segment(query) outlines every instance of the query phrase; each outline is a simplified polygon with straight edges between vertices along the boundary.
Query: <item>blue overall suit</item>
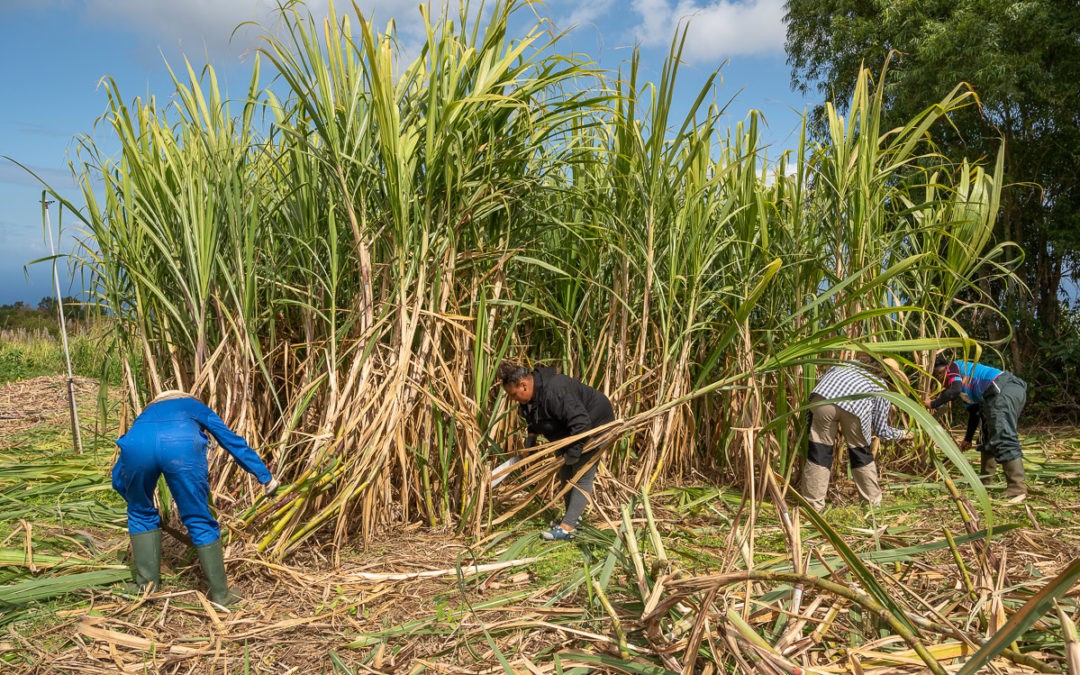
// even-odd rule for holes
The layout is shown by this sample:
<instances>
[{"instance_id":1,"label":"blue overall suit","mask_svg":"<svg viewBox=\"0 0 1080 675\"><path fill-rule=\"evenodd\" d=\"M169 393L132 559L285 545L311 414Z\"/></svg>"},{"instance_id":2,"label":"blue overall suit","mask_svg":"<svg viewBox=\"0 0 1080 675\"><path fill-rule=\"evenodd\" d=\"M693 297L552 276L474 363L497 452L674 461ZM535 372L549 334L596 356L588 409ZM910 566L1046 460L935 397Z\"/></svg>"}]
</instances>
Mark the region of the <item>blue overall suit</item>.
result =
<instances>
[{"instance_id":1,"label":"blue overall suit","mask_svg":"<svg viewBox=\"0 0 1080 675\"><path fill-rule=\"evenodd\" d=\"M163 475L194 545L199 548L220 539L220 526L210 511L207 451L209 432L240 466L265 485L273 479L269 469L242 437L233 432L209 407L194 398L185 396L161 400L151 404L137 417L129 431L116 441L121 453L112 473L112 486L127 502L128 528L131 536L159 529L160 517L153 499L158 477Z\"/></svg>"}]
</instances>

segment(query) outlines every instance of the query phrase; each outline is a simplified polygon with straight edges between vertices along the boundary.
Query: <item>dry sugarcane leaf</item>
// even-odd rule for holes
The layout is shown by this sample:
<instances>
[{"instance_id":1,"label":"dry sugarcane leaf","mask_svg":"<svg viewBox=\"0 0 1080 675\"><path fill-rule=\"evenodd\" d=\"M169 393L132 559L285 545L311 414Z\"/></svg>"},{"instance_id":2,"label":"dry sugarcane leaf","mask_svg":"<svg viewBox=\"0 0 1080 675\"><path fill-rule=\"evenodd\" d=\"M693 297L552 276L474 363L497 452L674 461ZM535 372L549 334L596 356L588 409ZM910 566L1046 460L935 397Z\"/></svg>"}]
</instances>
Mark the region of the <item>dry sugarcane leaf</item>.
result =
<instances>
[{"instance_id":1,"label":"dry sugarcane leaf","mask_svg":"<svg viewBox=\"0 0 1080 675\"><path fill-rule=\"evenodd\" d=\"M91 617L86 617L79 623L78 632L92 639L107 643L110 647L119 646L144 652L161 651L181 655L199 655L207 653L206 651L177 645L170 645L156 644L148 639L101 627L102 620Z\"/></svg>"},{"instance_id":2,"label":"dry sugarcane leaf","mask_svg":"<svg viewBox=\"0 0 1080 675\"><path fill-rule=\"evenodd\" d=\"M910 649L898 652L889 653L854 647L848 651L863 657L863 665L870 666L905 665L918 666L924 665L915 651ZM949 661L969 656L976 649L966 643L954 641L929 645L925 648L936 658L943 661Z\"/></svg>"}]
</instances>

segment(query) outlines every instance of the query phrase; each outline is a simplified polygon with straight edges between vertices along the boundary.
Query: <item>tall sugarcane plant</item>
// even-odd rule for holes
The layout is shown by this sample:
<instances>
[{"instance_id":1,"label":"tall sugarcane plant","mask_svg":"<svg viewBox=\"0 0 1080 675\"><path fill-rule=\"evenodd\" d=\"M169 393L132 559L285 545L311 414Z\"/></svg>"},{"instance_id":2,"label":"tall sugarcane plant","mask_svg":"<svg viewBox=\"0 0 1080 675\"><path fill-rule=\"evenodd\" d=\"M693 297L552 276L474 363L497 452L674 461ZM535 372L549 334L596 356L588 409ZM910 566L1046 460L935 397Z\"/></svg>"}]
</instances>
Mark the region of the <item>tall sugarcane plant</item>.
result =
<instances>
[{"instance_id":1,"label":"tall sugarcane plant","mask_svg":"<svg viewBox=\"0 0 1080 675\"><path fill-rule=\"evenodd\" d=\"M709 78L687 111L673 103L682 41L676 40L658 83L641 81L637 54L619 73L604 72L577 57L556 54L558 39L539 21L514 35L527 0L501 0L481 13L465 5L455 18L423 16L427 39L411 62L358 10L317 21L296 4L283 9L284 34L266 34L245 96L226 100L210 67L178 69L170 102L126 100L111 80L106 123L121 149L113 160L86 138L73 168L82 180L86 231L81 258L114 322L117 344L143 366L126 373L127 400L133 412L160 388L187 388L216 408L267 457L289 487L240 515L235 525L253 530L260 548L281 557L316 535L340 544L393 522L420 520L477 534L491 521L487 467L516 440L516 422L492 377L504 356L554 364L610 393L624 421L606 463L616 476L643 490L694 471L743 485L756 503L773 469L790 476L799 434L796 411L813 385L814 365L856 352L908 354L943 346L969 346L954 298L1009 267L989 238L1000 185L1001 165L951 164L933 150L933 131L950 112L973 101L970 91L957 90L901 129L880 129L881 85L862 75L846 118L829 108L826 137L769 158L757 112L724 132ZM239 490L244 480L220 457L212 463L217 491ZM259 63L273 71L274 85L264 89Z\"/></svg>"}]
</instances>

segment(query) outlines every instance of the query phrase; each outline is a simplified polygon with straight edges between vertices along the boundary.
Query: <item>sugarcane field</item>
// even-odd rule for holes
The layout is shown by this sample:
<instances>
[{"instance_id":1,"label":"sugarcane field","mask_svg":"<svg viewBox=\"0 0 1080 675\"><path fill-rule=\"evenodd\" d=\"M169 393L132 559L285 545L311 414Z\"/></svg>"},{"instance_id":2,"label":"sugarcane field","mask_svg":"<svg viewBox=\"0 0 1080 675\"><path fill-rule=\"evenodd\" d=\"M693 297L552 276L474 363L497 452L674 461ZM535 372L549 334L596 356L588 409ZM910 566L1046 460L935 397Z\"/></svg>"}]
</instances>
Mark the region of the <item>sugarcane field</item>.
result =
<instances>
[{"instance_id":1,"label":"sugarcane field","mask_svg":"<svg viewBox=\"0 0 1080 675\"><path fill-rule=\"evenodd\" d=\"M1055 268L1063 300L1021 321L1018 307L1038 295L1039 242L1013 224L1021 190L1039 181L1018 176L1011 143L990 132L991 150L957 151L965 119L1000 112L972 83L951 80L913 113L895 87L918 60L902 53L856 68L839 98L803 115L787 150L776 146L761 112L736 110L719 69L690 68L682 23L660 67L645 67L635 46L615 70L592 62L533 0L501 0L436 8L420 4L417 34L372 19L362 3L331 3L325 15L285 2L260 34L242 85L192 55L168 64L173 88L164 95L129 90L107 74L98 85L107 109L70 148L71 189L11 157L35 182L44 233L60 225L74 244L34 262L52 266L57 297L0 311L0 673L781 674L1080 673L1080 409L1073 392L1080 369L1080 311L1066 299L1074 257ZM84 286L80 298L64 298L55 266L67 264ZM1067 192L1047 187L1035 206L1061 209ZM789 51L802 8L786 0ZM688 85L695 93L687 110L672 93Z\"/></svg>"}]
</instances>

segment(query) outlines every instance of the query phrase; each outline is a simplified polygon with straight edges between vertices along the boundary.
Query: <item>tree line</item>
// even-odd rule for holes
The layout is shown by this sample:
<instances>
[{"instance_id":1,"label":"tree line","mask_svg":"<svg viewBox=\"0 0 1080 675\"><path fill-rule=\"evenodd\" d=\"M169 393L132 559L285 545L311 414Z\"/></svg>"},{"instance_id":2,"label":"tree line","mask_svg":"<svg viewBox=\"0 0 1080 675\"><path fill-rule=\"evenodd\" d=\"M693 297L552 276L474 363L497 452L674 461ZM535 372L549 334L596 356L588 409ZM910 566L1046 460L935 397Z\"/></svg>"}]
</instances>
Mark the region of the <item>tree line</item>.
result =
<instances>
[{"instance_id":1,"label":"tree line","mask_svg":"<svg viewBox=\"0 0 1080 675\"><path fill-rule=\"evenodd\" d=\"M787 0L787 51L793 85L804 92L815 91L844 111L858 72L864 65L878 71L886 91L885 130L898 125L961 84L976 93L970 105L954 112L938 140L940 152L957 162L962 158L993 157L1003 145L1005 183L995 228L995 240L1017 242L1017 279L998 277L984 286L997 310L972 312L967 318L969 333L1001 348L1003 359L1033 385L1034 400L1052 417L1076 419L1080 404L1072 384L1080 373L1080 332L1077 319L1076 292L1080 266L1080 106L1080 4L1073 0L929 0L870 2L859 0ZM823 133L825 102L814 111L817 133ZM967 303L973 298L961 294L954 302Z\"/></svg>"},{"instance_id":2,"label":"tree line","mask_svg":"<svg viewBox=\"0 0 1080 675\"><path fill-rule=\"evenodd\" d=\"M47 332L54 337L59 337L59 323L56 298L46 295L35 306L23 301L0 305L0 330L10 331ZM63 298L65 317L68 322L80 322L88 320L93 314L94 307L74 297L68 296Z\"/></svg>"}]
</instances>

